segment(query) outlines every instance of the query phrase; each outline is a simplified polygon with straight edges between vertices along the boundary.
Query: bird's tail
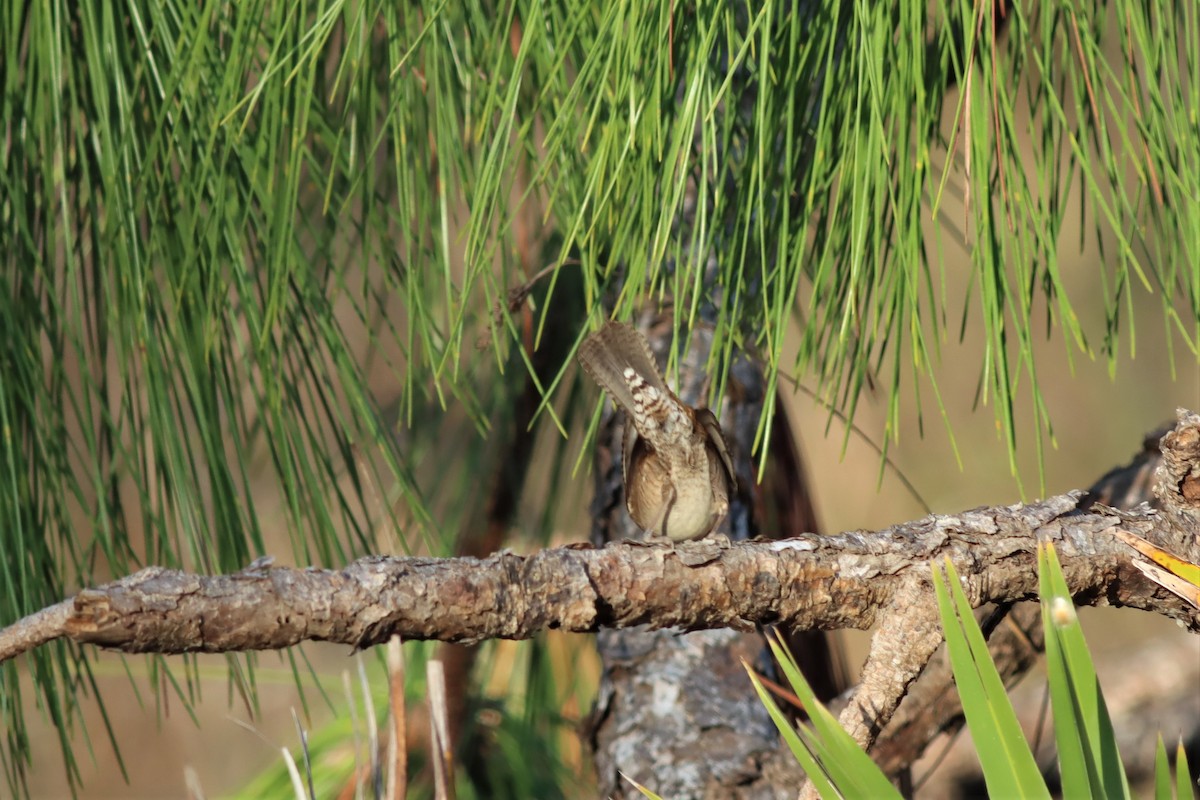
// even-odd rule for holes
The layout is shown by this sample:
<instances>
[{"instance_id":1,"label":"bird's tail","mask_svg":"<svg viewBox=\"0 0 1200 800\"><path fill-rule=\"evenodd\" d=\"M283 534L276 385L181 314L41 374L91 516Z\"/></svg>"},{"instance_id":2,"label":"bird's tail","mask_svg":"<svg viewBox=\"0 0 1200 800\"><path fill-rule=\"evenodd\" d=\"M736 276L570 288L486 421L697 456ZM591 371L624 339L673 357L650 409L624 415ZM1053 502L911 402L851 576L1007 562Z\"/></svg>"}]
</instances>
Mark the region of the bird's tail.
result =
<instances>
[{"instance_id":1,"label":"bird's tail","mask_svg":"<svg viewBox=\"0 0 1200 800\"><path fill-rule=\"evenodd\" d=\"M668 396L672 396L664 381L645 337L630 324L610 321L602 328L588 337L579 348L579 359L587 372L627 413L632 413L634 408L634 398L624 374L626 369L631 369L648 384Z\"/></svg>"}]
</instances>

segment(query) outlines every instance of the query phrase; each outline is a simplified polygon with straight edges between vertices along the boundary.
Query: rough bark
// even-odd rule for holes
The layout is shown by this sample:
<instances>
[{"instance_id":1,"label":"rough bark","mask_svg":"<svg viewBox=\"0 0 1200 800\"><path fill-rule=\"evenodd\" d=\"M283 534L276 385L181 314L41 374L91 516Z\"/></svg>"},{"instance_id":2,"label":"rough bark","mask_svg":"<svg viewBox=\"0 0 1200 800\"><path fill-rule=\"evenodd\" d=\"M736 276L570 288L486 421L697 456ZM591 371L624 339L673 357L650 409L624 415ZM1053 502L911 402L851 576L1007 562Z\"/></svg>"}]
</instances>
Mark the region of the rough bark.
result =
<instances>
[{"instance_id":1,"label":"rough bark","mask_svg":"<svg viewBox=\"0 0 1200 800\"><path fill-rule=\"evenodd\" d=\"M365 647L395 636L471 643L486 638L525 638L547 628L586 632L642 627L637 637L621 640L625 658L642 659L660 670L640 670L639 698L674 713L677 687L735 685L738 655L758 653L757 635L737 640L734 633L783 622L804 629L867 628L886 621L872 655L875 683L851 707L867 740L887 725L897 700L928 657L929 646L909 647L905 643L933 641L928 612L930 566L948 558L956 564L972 603L1007 605L1036 597L1036 545L1054 543L1077 604L1126 606L1164 614L1194 632L1200 631L1200 611L1143 577L1133 563L1140 557L1117 536L1122 531L1133 533L1196 563L1200 554L1200 415L1181 413L1179 425L1162 440L1163 460L1154 486L1162 508L1112 509L1076 492L1032 504L978 509L952 515L935 515L875 532L853 531L831 536L804 535L781 541L728 542L712 539L673 546L627 542L551 549L523 557L503 551L486 559L367 558L340 570L278 568L264 560L232 575L202 577L155 567L79 595L0 632L0 662L59 636L131 652L181 653L283 648L311 638ZM758 708L749 698L733 705L717 699L688 708L687 723L713 751L723 741L731 753L744 753L741 736L761 741L751 759L716 761L721 784L706 784L713 794L743 794L769 796L792 784L794 765L772 745L770 731L745 710ZM660 644L722 656L695 662L690 672L670 673L679 662L656 651ZM649 752L651 767L686 763L679 749ZM678 631L715 631L715 648L694 645Z\"/></svg>"},{"instance_id":2,"label":"rough bark","mask_svg":"<svg viewBox=\"0 0 1200 800\"><path fill-rule=\"evenodd\" d=\"M875 761L889 775L898 776L919 758L936 738L958 732L965 722L948 659L943 647L930 662L918 681L910 687L891 722L882 732L872 752ZM1036 663L1044 648L1040 608L1037 603L1023 603L1014 607L990 605L977 613L994 662L1005 684L1011 686ZM1161 438L1173 428L1166 424L1145 437L1141 450L1129 464L1109 470L1091 488L1079 507L1089 509L1097 504L1128 510L1145 503L1162 507L1153 492L1154 474L1162 462L1159 446Z\"/></svg>"},{"instance_id":3,"label":"rough bark","mask_svg":"<svg viewBox=\"0 0 1200 800\"><path fill-rule=\"evenodd\" d=\"M763 639L752 626L688 633L643 624L633 628L601 630L596 643L604 667L595 706L587 727L597 772L599 796L622 797L636 794L621 774L643 782L664 797L770 796L771 788L761 782L761 761L777 749L777 734L763 706L749 698L741 660L765 666ZM761 373L745 360L734 368L730 383L737 387L723 421L737 473L738 490L731 498L728 532L735 541L752 535L752 474L746 445L761 412ZM598 453L594 543L641 537L624 510L620 462L621 436L617 418L607 418L604 439ZM680 371L679 396L695 406L706 393L704 369L711 343L707 330L693 331L691 349ZM666 319L649 328L649 337L655 348L663 351L669 341L670 325Z\"/></svg>"},{"instance_id":4,"label":"rough bark","mask_svg":"<svg viewBox=\"0 0 1200 800\"><path fill-rule=\"evenodd\" d=\"M1127 512L1100 506L1080 512L1081 493L1073 492L1032 504L976 509L953 515L934 515L874 532L856 531L827 536L805 535L778 541L727 542L711 539L671 546L627 542L549 549L525 557L504 551L485 559L366 557L341 570L282 568L259 562L234 575L201 576L153 567L97 589L92 589L0 633L0 660L58 636L133 652L181 653L283 648L311 638L364 647L392 637L454 641L528 637L545 628L584 632L644 625L656 630L752 630L759 625L787 622L802 628L870 628L909 581L927 581L931 564L950 557L964 577L964 587L974 604L1015 602L1036 597L1036 548L1039 541L1056 545L1076 601L1084 605L1118 605L1158 612L1194 631L1200 630L1200 611L1145 579L1132 563L1137 555L1114 535L1119 529L1139 535L1192 561L1200 560L1200 499L1188 499L1180 492L1200 476L1200 415L1192 414L1164 439L1164 464L1157 487L1165 511L1142 508Z\"/></svg>"}]
</instances>

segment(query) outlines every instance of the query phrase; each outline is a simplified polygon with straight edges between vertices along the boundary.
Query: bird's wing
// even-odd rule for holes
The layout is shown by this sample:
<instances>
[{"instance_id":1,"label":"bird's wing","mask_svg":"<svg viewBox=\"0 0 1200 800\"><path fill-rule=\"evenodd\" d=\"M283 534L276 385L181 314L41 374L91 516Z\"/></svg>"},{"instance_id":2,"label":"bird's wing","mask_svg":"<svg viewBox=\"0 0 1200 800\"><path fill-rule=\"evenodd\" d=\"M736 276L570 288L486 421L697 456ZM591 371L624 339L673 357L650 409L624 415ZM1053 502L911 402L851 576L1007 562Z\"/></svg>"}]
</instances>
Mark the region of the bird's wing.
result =
<instances>
[{"instance_id":1,"label":"bird's wing","mask_svg":"<svg viewBox=\"0 0 1200 800\"><path fill-rule=\"evenodd\" d=\"M730 486L730 492L736 491L737 481L728 447L718 420L711 410L703 408L696 411L696 419L701 424L708 434L709 441L719 456L728 475Z\"/></svg>"}]
</instances>

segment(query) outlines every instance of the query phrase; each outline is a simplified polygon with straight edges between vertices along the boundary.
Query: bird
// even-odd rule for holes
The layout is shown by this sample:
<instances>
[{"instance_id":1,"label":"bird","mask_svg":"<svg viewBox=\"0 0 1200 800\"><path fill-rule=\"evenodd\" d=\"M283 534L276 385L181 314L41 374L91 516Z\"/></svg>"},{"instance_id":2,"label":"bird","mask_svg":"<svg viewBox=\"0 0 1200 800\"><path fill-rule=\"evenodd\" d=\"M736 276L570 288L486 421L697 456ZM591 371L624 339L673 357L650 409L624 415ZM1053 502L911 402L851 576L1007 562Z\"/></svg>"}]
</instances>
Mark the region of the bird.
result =
<instances>
[{"instance_id":1,"label":"bird","mask_svg":"<svg viewBox=\"0 0 1200 800\"><path fill-rule=\"evenodd\" d=\"M637 329L627 323L611 321L585 339L577 356L588 375L607 392L626 416L623 440L622 463L626 505L632 519L652 539L664 538L676 543L701 538L714 531L728 513L730 493L736 491L736 481L726 439L715 415L708 408L694 408L682 402L667 385L653 357L648 341Z\"/></svg>"}]
</instances>

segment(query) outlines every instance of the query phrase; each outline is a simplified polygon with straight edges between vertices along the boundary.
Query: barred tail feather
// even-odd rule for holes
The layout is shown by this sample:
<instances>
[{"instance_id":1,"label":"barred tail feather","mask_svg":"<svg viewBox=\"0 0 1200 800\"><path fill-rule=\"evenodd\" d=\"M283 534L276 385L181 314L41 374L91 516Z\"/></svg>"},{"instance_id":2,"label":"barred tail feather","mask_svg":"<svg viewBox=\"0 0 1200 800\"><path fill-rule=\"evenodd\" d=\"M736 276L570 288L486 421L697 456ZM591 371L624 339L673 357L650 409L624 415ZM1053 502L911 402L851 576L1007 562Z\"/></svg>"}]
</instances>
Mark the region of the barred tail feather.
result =
<instances>
[{"instance_id":1,"label":"barred tail feather","mask_svg":"<svg viewBox=\"0 0 1200 800\"><path fill-rule=\"evenodd\" d=\"M631 369L648 384L669 396L669 391L663 379L644 336L629 324L609 321L605 326L584 341L579 350L579 359L587 372L599 385L611 395L616 403L629 413L633 412L635 401L624 375L625 369Z\"/></svg>"}]
</instances>

